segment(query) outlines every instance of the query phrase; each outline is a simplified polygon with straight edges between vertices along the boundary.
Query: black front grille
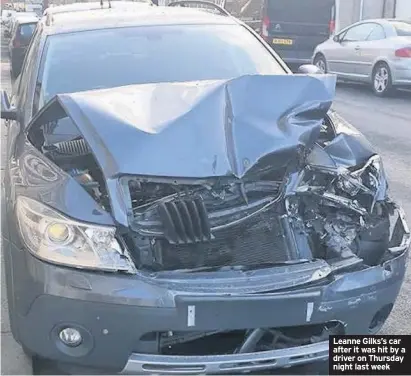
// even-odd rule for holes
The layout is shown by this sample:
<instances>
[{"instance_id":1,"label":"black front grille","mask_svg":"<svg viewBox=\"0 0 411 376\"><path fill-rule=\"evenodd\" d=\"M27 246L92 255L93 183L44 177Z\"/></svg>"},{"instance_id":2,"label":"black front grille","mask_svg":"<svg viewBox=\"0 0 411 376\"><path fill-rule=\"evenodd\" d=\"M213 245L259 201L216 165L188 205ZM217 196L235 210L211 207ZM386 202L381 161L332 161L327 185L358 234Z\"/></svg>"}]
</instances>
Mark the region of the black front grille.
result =
<instances>
[{"instance_id":1,"label":"black front grille","mask_svg":"<svg viewBox=\"0 0 411 376\"><path fill-rule=\"evenodd\" d=\"M231 227L231 228L213 233L214 239L205 242L190 244L171 244L164 239L162 249L162 266L166 269L179 269L205 267L240 266L245 266L260 265L266 263L277 263L286 261L291 259L289 255L279 220L278 215L274 210L257 215L244 224Z\"/></svg>"},{"instance_id":2,"label":"black front grille","mask_svg":"<svg viewBox=\"0 0 411 376\"><path fill-rule=\"evenodd\" d=\"M206 241L212 239L210 225L206 208L202 199L198 197L196 198L186 198L158 204L158 210L164 229L164 235L170 244L185 244Z\"/></svg>"}]
</instances>

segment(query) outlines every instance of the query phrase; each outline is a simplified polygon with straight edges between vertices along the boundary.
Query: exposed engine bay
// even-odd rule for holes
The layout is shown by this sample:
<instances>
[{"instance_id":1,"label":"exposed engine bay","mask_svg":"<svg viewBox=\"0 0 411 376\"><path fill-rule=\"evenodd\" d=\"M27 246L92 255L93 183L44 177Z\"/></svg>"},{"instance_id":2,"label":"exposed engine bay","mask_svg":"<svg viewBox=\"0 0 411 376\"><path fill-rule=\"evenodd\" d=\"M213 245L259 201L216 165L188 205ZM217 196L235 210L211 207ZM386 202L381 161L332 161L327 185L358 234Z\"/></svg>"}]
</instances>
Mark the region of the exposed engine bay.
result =
<instances>
[{"instance_id":1,"label":"exposed engine bay","mask_svg":"<svg viewBox=\"0 0 411 376\"><path fill-rule=\"evenodd\" d=\"M327 116L317 142L310 150L301 151L297 160L274 170L268 167L241 179L226 177L202 179L161 178L142 176L125 176L118 178L128 209L130 228L118 233L131 253L138 268L153 271L171 270L188 271L202 271L233 267L241 269L261 268L278 264L307 261L319 258L332 261L353 257L361 258L366 265L374 265L380 262L388 248L401 241L401 230L390 232L390 217L394 216L395 204L389 200L383 167L379 155L373 155L360 165L346 167L336 162L327 151L327 146L337 137L331 118ZM69 174L106 210L110 212L110 202L103 176L89 146L68 117L41 127L36 140L43 153Z\"/></svg>"}]
</instances>

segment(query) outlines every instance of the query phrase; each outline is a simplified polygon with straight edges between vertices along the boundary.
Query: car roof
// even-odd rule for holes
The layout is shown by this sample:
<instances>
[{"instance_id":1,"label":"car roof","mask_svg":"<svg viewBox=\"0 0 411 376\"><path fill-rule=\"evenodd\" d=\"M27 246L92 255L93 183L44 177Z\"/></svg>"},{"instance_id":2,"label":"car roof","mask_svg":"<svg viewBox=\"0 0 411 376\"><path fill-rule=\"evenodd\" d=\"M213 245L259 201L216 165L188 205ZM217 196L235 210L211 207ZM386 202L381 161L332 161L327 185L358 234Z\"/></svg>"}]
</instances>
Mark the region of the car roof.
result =
<instances>
[{"instance_id":1,"label":"car roof","mask_svg":"<svg viewBox=\"0 0 411 376\"><path fill-rule=\"evenodd\" d=\"M22 17L16 17L15 22L19 24L35 23L39 22L39 18L34 16L26 16Z\"/></svg>"},{"instance_id":2,"label":"car roof","mask_svg":"<svg viewBox=\"0 0 411 376\"><path fill-rule=\"evenodd\" d=\"M239 24L233 17L218 15L207 11L191 8L154 6L149 3L129 3L134 5L115 8L101 8L84 11L64 12L53 14L43 18L45 25L45 31L48 35L81 31L134 26L161 25L203 24Z\"/></svg>"},{"instance_id":3,"label":"car roof","mask_svg":"<svg viewBox=\"0 0 411 376\"><path fill-rule=\"evenodd\" d=\"M34 17L38 19L38 16L33 12L16 12L13 17L15 19L21 19Z\"/></svg>"},{"instance_id":4,"label":"car roof","mask_svg":"<svg viewBox=\"0 0 411 376\"><path fill-rule=\"evenodd\" d=\"M397 18L393 19L386 19L387 22L392 23L397 22L401 22L410 24L411 23L411 19L404 19Z\"/></svg>"},{"instance_id":5,"label":"car roof","mask_svg":"<svg viewBox=\"0 0 411 376\"><path fill-rule=\"evenodd\" d=\"M400 21L400 19L396 19L382 18L376 18L374 19L367 19L357 22L357 24L366 23L377 23L385 25L389 25L392 21Z\"/></svg>"},{"instance_id":6,"label":"car roof","mask_svg":"<svg viewBox=\"0 0 411 376\"><path fill-rule=\"evenodd\" d=\"M109 4L107 0L103 2L103 7L100 2L92 2L76 3L60 5L53 5L48 8L44 11L44 15L51 14L55 14L73 12L93 10L108 8ZM139 5L140 4L151 4L151 0L140 0L136 2L124 1L116 1L111 3L111 7L117 9L117 8L133 6L135 4Z\"/></svg>"}]
</instances>

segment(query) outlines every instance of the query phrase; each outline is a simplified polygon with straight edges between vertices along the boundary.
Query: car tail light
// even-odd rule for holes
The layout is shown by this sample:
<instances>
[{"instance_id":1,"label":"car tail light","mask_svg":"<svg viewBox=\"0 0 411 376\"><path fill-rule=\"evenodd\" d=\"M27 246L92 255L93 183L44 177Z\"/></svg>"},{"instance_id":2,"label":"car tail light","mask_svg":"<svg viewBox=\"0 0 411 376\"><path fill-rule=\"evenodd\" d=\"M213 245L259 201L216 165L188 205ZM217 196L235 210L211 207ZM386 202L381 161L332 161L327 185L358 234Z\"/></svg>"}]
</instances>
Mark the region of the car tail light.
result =
<instances>
[{"instance_id":1,"label":"car tail light","mask_svg":"<svg viewBox=\"0 0 411 376\"><path fill-rule=\"evenodd\" d=\"M411 58L411 47L404 47L406 48L402 48L395 51L395 56L398 57Z\"/></svg>"},{"instance_id":2,"label":"car tail light","mask_svg":"<svg viewBox=\"0 0 411 376\"><path fill-rule=\"evenodd\" d=\"M261 36L266 40L267 40L269 35L268 34L269 29L270 25L270 20L268 16L265 16L262 21L262 27Z\"/></svg>"},{"instance_id":3,"label":"car tail light","mask_svg":"<svg viewBox=\"0 0 411 376\"><path fill-rule=\"evenodd\" d=\"M331 20L329 23L329 33L332 34L335 32L335 20Z\"/></svg>"}]
</instances>

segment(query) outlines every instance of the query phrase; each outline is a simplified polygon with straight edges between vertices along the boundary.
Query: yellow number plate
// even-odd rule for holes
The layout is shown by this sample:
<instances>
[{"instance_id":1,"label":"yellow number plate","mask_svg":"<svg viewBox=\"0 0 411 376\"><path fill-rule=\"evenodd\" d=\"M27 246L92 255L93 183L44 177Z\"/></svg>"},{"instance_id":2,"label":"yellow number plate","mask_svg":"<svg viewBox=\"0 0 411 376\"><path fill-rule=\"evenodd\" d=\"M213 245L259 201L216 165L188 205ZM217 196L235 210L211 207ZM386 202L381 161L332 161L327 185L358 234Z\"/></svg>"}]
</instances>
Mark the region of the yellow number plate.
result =
<instances>
[{"instance_id":1,"label":"yellow number plate","mask_svg":"<svg viewBox=\"0 0 411 376\"><path fill-rule=\"evenodd\" d=\"M273 44L286 45L291 45L293 44L293 40L289 39L284 39L274 38L273 40Z\"/></svg>"}]
</instances>

